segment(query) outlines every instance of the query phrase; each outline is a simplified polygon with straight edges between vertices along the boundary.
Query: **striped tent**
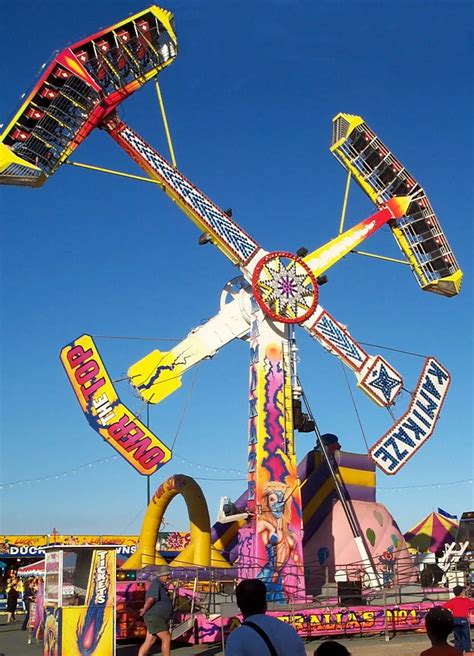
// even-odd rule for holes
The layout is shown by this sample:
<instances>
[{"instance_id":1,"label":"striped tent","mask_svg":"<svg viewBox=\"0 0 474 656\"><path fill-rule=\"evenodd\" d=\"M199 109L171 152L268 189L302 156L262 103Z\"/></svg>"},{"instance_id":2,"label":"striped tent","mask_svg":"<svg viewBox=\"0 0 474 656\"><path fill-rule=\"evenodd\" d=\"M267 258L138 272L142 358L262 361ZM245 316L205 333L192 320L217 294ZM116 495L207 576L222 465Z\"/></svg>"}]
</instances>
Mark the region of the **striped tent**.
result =
<instances>
[{"instance_id":1,"label":"striped tent","mask_svg":"<svg viewBox=\"0 0 474 656\"><path fill-rule=\"evenodd\" d=\"M428 515L420 522L403 535L409 547L416 549L421 552L435 552L445 545L455 541L459 521L448 518L438 513L433 512Z\"/></svg>"},{"instance_id":2,"label":"striped tent","mask_svg":"<svg viewBox=\"0 0 474 656\"><path fill-rule=\"evenodd\" d=\"M19 568L17 573L19 577L44 576L45 561L44 559Z\"/></svg>"}]
</instances>

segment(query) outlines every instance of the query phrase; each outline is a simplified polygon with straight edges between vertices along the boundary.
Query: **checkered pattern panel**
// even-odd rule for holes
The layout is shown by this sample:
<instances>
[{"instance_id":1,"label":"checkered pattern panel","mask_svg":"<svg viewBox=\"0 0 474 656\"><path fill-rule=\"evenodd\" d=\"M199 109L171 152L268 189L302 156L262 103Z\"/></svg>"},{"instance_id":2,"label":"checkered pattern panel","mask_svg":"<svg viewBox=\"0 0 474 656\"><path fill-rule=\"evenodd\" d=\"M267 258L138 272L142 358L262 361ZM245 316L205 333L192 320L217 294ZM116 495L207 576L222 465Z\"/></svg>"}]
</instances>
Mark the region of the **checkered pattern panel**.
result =
<instances>
[{"instance_id":1,"label":"checkered pattern panel","mask_svg":"<svg viewBox=\"0 0 474 656\"><path fill-rule=\"evenodd\" d=\"M193 211L208 228L211 234L215 235L243 262L247 261L259 247L248 235L221 210L188 181L179 171L168 164L165 159L156 152L128 127L120 131L120 136L138 152L166 183Z\"/></svg>"}]
</instances>

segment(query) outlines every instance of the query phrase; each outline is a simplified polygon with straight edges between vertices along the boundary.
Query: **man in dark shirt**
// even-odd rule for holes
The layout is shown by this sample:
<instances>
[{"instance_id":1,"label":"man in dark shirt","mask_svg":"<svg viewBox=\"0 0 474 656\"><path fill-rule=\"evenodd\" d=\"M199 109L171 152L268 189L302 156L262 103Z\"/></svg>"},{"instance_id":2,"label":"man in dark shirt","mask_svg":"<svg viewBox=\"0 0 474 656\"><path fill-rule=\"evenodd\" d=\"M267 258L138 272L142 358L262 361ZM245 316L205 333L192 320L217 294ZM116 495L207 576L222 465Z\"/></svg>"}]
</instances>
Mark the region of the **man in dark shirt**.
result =
<instances>
[{"instance_id":1,"label":"man in dark shirt","mask_svg":"<svg viewBox=\"0 0 474 656\"><path fill-rule=\"evenodd\" d=\"M165 585L169 583L171 571L169 567L160 565L157 569L157 577L151 583L146 596L145 604L140 611L140 615L143 616L147 630L145 641L139 650L138 656L147 656L151 648L159 638L161 641L161 652L163 656L170 656L170 652L171 636L169 630L169 624L172 614L172 605Z\"/></svg>"},{"instance_id":2,"label":"man in dark shirt","mask_svg":"<svg viewBox=\"0 0 474 656\"><path fill-rule=\"evenodd\" d=\"M25 615L21 629L22 631L26 631L28 627L29 618L30 612L30 606L31 602L34 598L34 592L31 587L31 579L27 579L24 586L23 599L24 604L25 608Z\"/></svg>"}]
</instances>

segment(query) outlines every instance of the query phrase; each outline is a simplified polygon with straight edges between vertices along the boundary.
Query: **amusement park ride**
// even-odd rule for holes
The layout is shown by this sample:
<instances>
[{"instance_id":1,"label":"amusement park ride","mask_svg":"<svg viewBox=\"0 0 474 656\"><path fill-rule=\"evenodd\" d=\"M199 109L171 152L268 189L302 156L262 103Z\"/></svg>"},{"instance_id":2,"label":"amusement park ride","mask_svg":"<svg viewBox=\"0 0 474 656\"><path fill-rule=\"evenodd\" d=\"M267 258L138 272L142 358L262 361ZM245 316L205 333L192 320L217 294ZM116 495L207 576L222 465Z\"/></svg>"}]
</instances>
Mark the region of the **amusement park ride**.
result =
<instances>
[{"instance_id":1,"label":"amusement park ride","mask_svg":"<svg viewBox=\"0 0 474 656\"><path fill-rule=\"evenodd\" d=\"M422 290L449 297L458 294L463 276L423 188L360 117L341 113L333 119L331 152L376 205L374 213L344 232L342 224L338 236L311 252L266 251L233 219L231 210L222 211L176 168L155 150L119 117L118 105L174 61L178 48L172 13L153 6L56 54L0 138L0 183L41 187L96 127L105 131L146 172L201 231L200 244L213 243L241 273L224 287L218 314L193 330L168 353L155 350L128 368L128 380L146 403L158 404L180 387L183 374L236 338L246 340L250 348L248 440L248 485L242 503L220 516L238 535L237 576L257 575L265 581L274 600L305 595L302 506L293 432L315 430L314 418L302 402L304 398L296 370L295 325L302 328L353 371L359 388L379 407L392 409L404 384L401 374L381 355L369 355L338 320L319 303L319 290L329 269L382 227L388 226ZM142 474L150 474L171 459L171 451L120 401L91 337L85 334L64 347L60 357L89 423ZM432 356L425 362L407 410L370 449L370 457L385 473L395 474L432 434L450 383L449 372ZM126 566L135 567L161 563L155 549L157 524L156 506L164 496L185 493L193 485L187 477L175 476L164 483L153 497L138 550ZM191 516L191 543L174 564L229 567L216 541L211 549L210 531ZM378 577L350 506L345 509L370 587L379 585ZM321 453L332 470L330 455L319 439ZM199 489L191 488L188 496L199 495Z\"/></svg>"}]
</instances>

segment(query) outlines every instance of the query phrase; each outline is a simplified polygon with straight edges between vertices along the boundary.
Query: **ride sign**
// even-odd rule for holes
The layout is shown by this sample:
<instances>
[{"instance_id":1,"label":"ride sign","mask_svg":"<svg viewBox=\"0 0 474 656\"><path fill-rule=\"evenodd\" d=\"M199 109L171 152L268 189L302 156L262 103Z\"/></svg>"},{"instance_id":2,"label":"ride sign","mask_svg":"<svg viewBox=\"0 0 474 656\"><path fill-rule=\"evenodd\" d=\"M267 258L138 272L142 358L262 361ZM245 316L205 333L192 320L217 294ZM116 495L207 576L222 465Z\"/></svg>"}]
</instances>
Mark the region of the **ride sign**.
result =
<instances>
[{"instance_id":1,"label":"ride sign","mask_svg":"<svg viewBox=\"0 0 474 656\"><path fill-rule=\"evenodd\" d=\"M171 459L171 452L120 400L98 352L92 337L88 335L83 335L61 349L60 358L73 388L89 424L141 474L150 475Z\"/></svg>"},{"instance_id":2,"label":"ride sign","mask_svg":"<svg viewBox=\"0 0 474 656\"><path fill-rule=\"evenodd\" d=\"M417 387L407 411L381 439L374 444L369 451L369 455L379 468L387 474L394 474L401 469L414 454L428 439L432 435L451 381L449 372L433 357L429 357L426 361L420 376Z\"/></svg>"}]
</instances>

